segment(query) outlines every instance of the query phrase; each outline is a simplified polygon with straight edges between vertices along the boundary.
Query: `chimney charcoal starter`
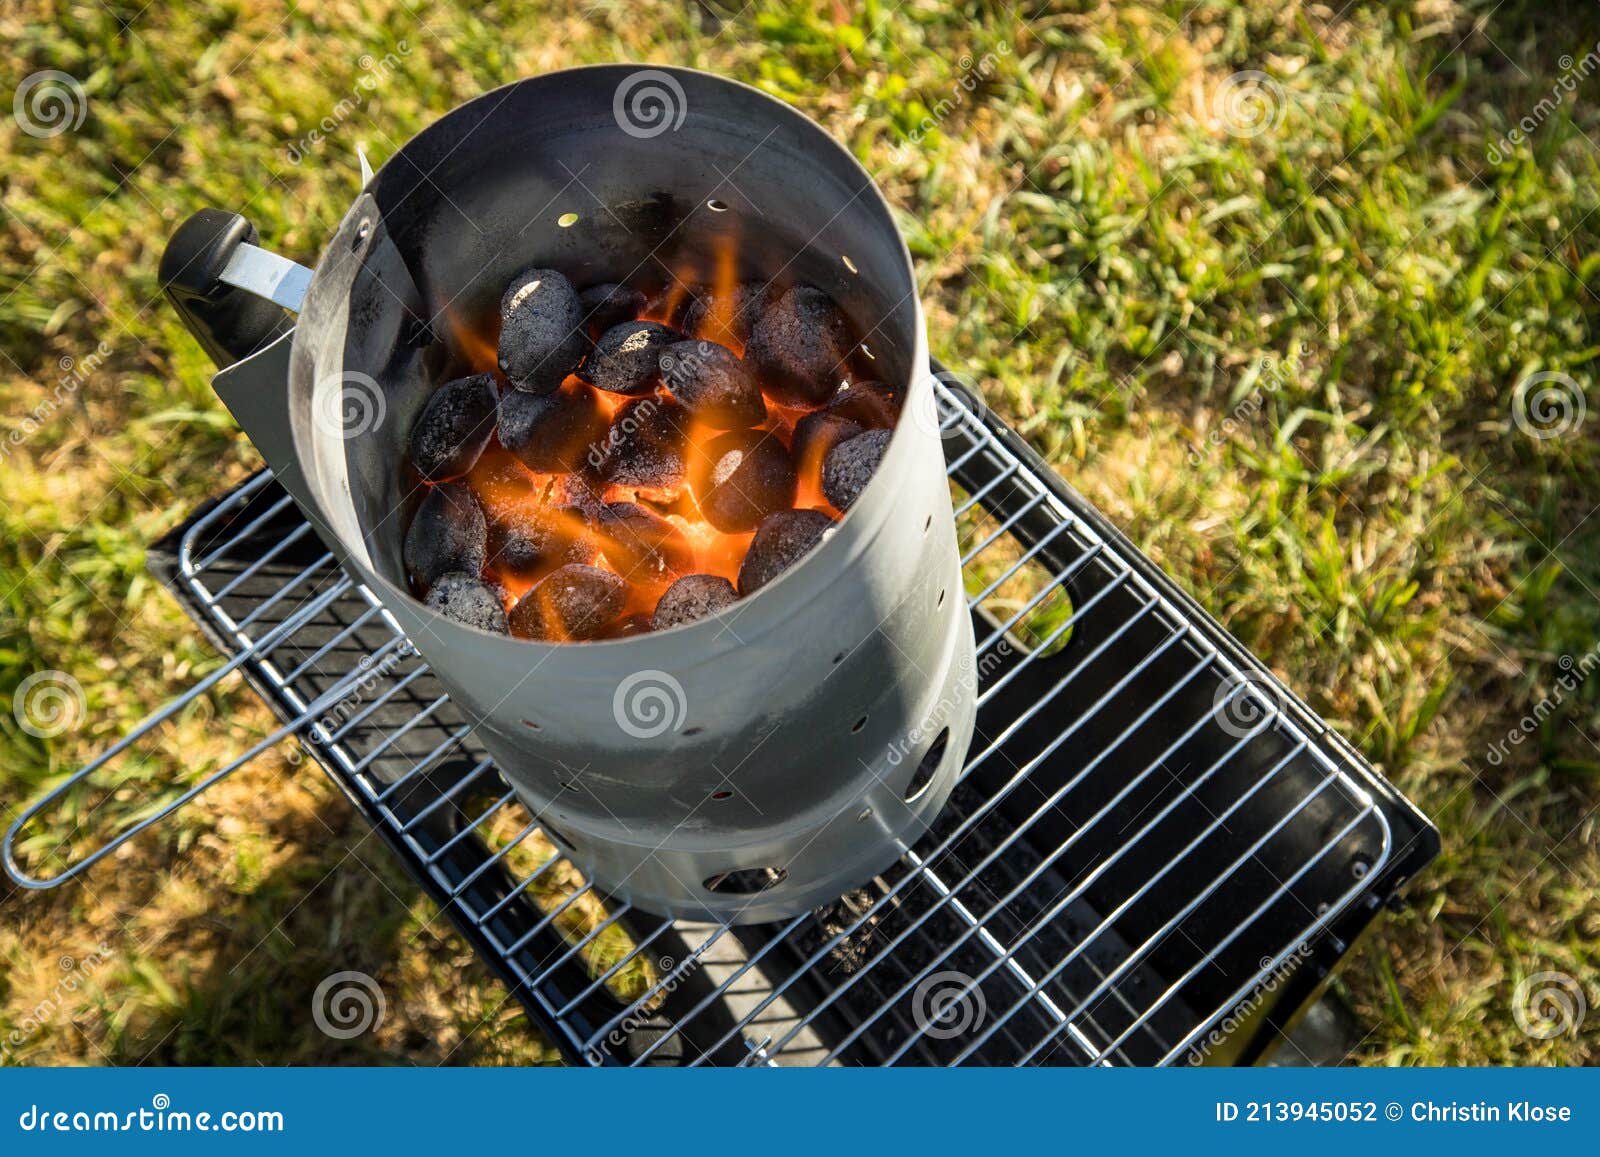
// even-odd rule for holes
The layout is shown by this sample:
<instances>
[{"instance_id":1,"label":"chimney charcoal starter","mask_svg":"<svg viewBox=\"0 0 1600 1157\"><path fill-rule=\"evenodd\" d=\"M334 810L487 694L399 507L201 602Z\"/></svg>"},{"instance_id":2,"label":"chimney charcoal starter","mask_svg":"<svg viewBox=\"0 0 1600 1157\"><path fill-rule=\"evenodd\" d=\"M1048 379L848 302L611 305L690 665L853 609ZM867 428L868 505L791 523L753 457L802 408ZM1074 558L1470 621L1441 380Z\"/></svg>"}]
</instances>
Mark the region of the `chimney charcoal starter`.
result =
<instances>
[{"instance_id":1,"label":"chimney charcoal starter","mask_svg":"<svg viewBox=\"0 0 1600 1157\"><path fill-rule=\"evenodd\" d=\"M732 81L671 70L685 116L672 131L643 136L613 106L632 69L601 66L516 82L456 109L394 153L348 212L312 277L294 330L288 382L219 380L217 389L351 573L372 590L465 713L522 800L598 886L651 912L741 923L804 912L875 876L926 830L946 800L974 729L973 646L937 422L926 342L909 256L879 191L846 150L790 107ZM839 420L807 435L795 462L795 426Z\"/></svg>"}]
</instances>

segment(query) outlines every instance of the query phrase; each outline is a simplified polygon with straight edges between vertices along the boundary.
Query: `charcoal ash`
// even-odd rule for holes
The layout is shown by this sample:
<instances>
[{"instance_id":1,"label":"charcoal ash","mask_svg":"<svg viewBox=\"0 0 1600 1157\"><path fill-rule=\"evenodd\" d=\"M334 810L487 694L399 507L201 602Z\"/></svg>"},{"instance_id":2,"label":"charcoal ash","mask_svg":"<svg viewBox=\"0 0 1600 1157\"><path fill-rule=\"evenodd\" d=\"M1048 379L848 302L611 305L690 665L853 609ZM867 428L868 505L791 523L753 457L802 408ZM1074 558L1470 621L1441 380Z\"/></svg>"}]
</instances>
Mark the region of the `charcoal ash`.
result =
<instances>
[{"instance_id":1,"label":"charcoal ash","mask_svg":"<svg viewBox=\"0 0 1600 1157\"><path fill-rule=\"evenodd\" d=\"M666 348L659 360L663 383L671 393L695 418L716 429L741 429L756 425L766 419L767 411L759 385L745 363L729 349L708 339L678 342Z\"/></svg>"},{"instance_id":2,"label":"charcoal ash","mask_svg":"<svg viewBox=\"0 0 1600 1157\"><path fill-rule=\"evenodd\" d=\"M588 288L578 295L586 331L591 339L596 339L615 326L639 318L646 306L646 297L642 292L619 283L605 283Z\"/></svg>"},{"instance_id":3,"label":"charcoal ash","mask_svg":"<svg viewBox=\"0 0 1600 1157\"><path fill-rule=\"evenodd\" d=\"M659 361L666 348L684 340L683 334L672 327L649 321L628 321L606 330L598 340L593 351L579 371L579 376L591 384L609 392L632 396L650 392L661 383Z\"/></svg>"},{"instance_id":4,"label":"charcoal ash","mask_svg":"<svg viewBox=\"0 0 1600 1157\"><path fill-rule=\"evenodd\" d=\"M851 420L866 428L887 429L896 424L904 404L904 389L881 382L864 382L854 384L834 396L827 404L826 412Z\"/></svg>"},{"instance_id":5,"label":"charcoal ash","mask_svg":"<svg viewBox=\"0 0 1600 1157\"><path fill-rule=\"evenodd\" d=\"M570 564L558 568L538 583L518 602L509 615L509 627L512 634L524 639L548 641L577 641L595 638L621 613L626 601L626 584L618 575L597 567L581 564Z\"/></svg>"},{"instance_id":6,"label":"charcoal ash","mask_svg":"<svg viewBox=\"0 0 1600 1157\"><path fill-rule=\"evenodd\" d=\"M704 288L697 290L683 318L683 328L688 334L727 346L732 345L742 346L747 343L756 321L772 304L778 295L769 284L757 281L738 284L730 294Z\"/></svg>"},{"instance_id":7,"label":"charcoal ash","mask_svg":"<svg viewBox=\"0 0 1600 1157\"><path fill-rule=\"evenodd\" d=\"M408 448L411 463L421 477L431 482L441 482L461 477L472 469L494 432L497 391L494 374L482 373L446 382L429 396L410 430Z\"/></svg>"},{"instance_id":8,"label":"charcoal ash","mask_svg":"<svg viewBox=\"0 0 1600 1157\"><path fill-rule=\"evenodd\" d=\"M481 573L486 559L486 520L483 510L471 490L461 483L446 483L429 488L407 530L403 545L403 562L414 588L424 596L441 576L453 570L473 574Z\"/></svg>"},{"instance_id":9,"label":"charcoal ash","mask_svg":"<svg viewBox=\"0 0 1600 1157\"><path fill-rule=\"evenodd\" d=\"M744 354L768 394L791 406L818 406L828 401L837 391L855 345L847 320L828 295L812 287L800 285L788 291L761 315L753 328Z\"/></svg>"},{"instance_id":10,"label":"charcoal ash","mask_svg":"<svg viewBox=\"0 0 1600 1157\"><path fill-rule=\"evenodd\" d=\"M779 436L773 432L737 430L720 435L708 442L696 458L693 487L701 512L709 523L723 533L739 533L754 530L768 515L794 506L798 480L792 459Z\"/></svg>"},{"instance_id":11,"label":"charcoal ash","mask_svg":"<svg viewBox=\"0 0 1600 1157\"><path fill-rule=\"evenodd\" d=\"M687 479L689 418L683 407L664 394L629 401L617 411L601 444L597 472L604 482L638 491L646 497L667 502L681 494Z\"/></svg>"},{"instance_id":12,"label":"charcoal ash","mask_svg":"<svg viewBox=\"0 0 1600 1157\"><path fill-rule=\"evenodd\" d=\"M872 430L836 445L825 458L822 476L822 489L827 500L840 510L849 509L874 475L890 442L892 430Z\"/></svg>"},{"instance_id":13,"label":"charcoal ash","mask_svg":"<svg viewBox=\"0 0 1600 1157\"><path fill-rule=\"evenodd\" d=\"M757 529L739 571L737 588L739 595L747 597L773 580L817 545L834 524L828 514L815 510L786 510L769 515Z\"/></svg>"},{"instance_id":14,"label":"charcoal ash","mask_svg":"<svg viewBox=\"0 0 1600 1157\"><path fill-rule=\"evenodd\" d=\"M499 368L516 389L540 395L554 392L583 359L589 344L583 325L583 312L578 295L567 278L555 270L532 268L518 275L506 290L501 302L501 329L498 348Z\"/></svg>"},{"instance_id":15,"label":"charcoal ash","mask_svg":"<svg viewBox=\"0 0 1600 1157\"><path fill-rule=\"evenodd\" d=\"M817 478L828 453L838 444L866 432L866 427L851 419L822 409L807 414L795 424L790 443L791 456L798 470L803 476Z\"/></svg>"},{"instance_id":16,"label":"charcoal ash","mask_svg":"<svg viewBox=\"0 0 1600 1157\"><path fill-rule=\"evenodd\" d=\"M440 576L428 592L426 605L454 621L492 633L507 634L509 629L501 591L482 581L477 575L459 571L453 571Z\"/></svg>"},{"instance_id":17,"label":"charcoal ash","mask_svg":"<svg viewBox=\"0 0 1600 1157\"><path fill-rule=\"evenodd\" d=\"M537 395L518 390L507 390L498 403L498 435L501 443L532 471L543 473L565 473L582 468L592 449L604 439L608 426L608 419L594 390L581 382L571 381L547 395Z\"/></svg>"},{"instance_id":18,"label":"charcoal ash","mask_svg":"<svg viewBox=\"0 0 1600 1157\"><path fill-rule=\"evenodd\" d=\"M525 579L560 566L573 563L592 564L598 556L599 546L582 510L572 507L550 507L529 503L513 504L502 517L489 520L487 535L488 563Z\"/></svg>"},{"instance_id":19,"label":"charcoal ash","mask_svg":"<svg viewBox=\"0 0 1600 1157\"><path fill-rule=\"evenodd\" d=\"M732 583L724 577L705 574L686 575L677 580L666 590L658 601L651 619L653 630L664 630L711 616L737 601L738 595Z\"/></svg>"},{"instance_id":20,"label":"charcoal ash","mask_svg":"<svg viewBox=\"0 0 1600 1157\"><path fill-rule=\"evenodd\" d=\"M694 571L694 551L685 533L672 522L644 506L631 502L611 502L601 507L593 523L602 540L602 549L610 563L630 581L661 582Z\"/></svg>"}]
</instances>

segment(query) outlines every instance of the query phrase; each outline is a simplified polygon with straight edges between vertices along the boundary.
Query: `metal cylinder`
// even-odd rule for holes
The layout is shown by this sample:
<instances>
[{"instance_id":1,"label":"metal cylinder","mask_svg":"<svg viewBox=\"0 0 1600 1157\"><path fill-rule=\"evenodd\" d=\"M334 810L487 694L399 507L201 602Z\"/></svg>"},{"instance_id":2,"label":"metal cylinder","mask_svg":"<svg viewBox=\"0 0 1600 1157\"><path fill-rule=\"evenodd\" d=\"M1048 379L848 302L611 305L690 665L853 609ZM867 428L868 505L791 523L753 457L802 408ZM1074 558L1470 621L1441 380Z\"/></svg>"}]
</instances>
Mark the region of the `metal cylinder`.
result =
<instances>
[{"instance_id":1,"label":"metal cylinder","mask_svg":"<svg viewBox=\"0 0 1600 1157\"><path fill-rule=\"evenodd\" d=\"M874 183L843 148L790 107L737 83L687 70L608 66L559 72L509 85L454 110L391 156L349 212L315 271L295 333L287 383L231 371L228 402L346 565L375 592L463 710L524 803L599 888L659 914L744 922L778 919L826 902L885 868L925 829L947 798L974 729L973 639L934 408L924 325L907 250ZM489 635L437 615L408 594L400 553L409 504L399 469L411 420L515 273L533 264L561 269L579 285L674 275L725 243L734 230L741 276L812 282L872 328L866 337L883 378L907 390L906 408L875 478L822 544L778 579L712 619L624 640L555 646Z\"/></svg>"}]
</instances>

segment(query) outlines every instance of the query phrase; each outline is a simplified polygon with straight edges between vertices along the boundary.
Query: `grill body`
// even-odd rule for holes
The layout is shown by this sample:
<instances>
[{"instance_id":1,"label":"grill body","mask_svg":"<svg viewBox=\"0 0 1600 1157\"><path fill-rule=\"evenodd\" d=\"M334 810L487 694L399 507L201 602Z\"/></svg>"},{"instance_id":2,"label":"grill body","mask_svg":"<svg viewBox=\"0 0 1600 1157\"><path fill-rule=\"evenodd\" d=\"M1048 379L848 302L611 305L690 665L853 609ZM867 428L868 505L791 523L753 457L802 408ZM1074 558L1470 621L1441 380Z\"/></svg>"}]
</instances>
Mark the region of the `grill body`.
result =
<instances>
[{"instance_id":1,"label":"grill body","mask_svg":"<svg viewBox=\"0 0 1600 1157\"><path fill-rule=\"evenodd\" d=\"M872 877L921 834L948 796L974 724L973 644L944 472L920 306L906 249L876 188L848 153L791 108L743 86L689 70L656 70L681 92L682 125L648 138L627 131L613 101L637 70L616 66L555 73L492 92L448 114L392 156L347 214L315 271L294 332L218 375L215 388L352 575L370 589L425 658L531 811L584 871L610 891L654 912L715 920L764 921L805 911ZM421 496L403 492L400 468L408 429L434 384L469 361L510 278L531 264L563 269L579 284L710 278L713 253L736 253L740 277L815 283L869 328L875 367L907 396L905 411L874 480L817 549L757 594L712 618L662 633L579 646L542 645L479 632L433 613L406 592L400 552L407 512Z\"/></svg>"}]
</instances>

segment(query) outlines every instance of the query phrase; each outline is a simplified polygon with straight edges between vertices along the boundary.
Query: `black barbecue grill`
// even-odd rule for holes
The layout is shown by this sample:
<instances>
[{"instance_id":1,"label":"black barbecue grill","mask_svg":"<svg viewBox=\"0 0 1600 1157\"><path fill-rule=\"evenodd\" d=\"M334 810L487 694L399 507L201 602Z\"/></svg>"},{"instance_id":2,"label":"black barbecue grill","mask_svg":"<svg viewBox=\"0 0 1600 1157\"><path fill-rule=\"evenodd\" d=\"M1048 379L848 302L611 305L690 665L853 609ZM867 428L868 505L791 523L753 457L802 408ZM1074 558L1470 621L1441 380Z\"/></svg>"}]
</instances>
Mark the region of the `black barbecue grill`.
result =
<instances>
[{"instance_id":1,"label":"black barbecue grill","mask_svg":"<svg viewBox=\"0 0 1600 1157\"><path fill-rule=\"evenodd\" d=\"M1113 1064L1232 1063L1259 1060L1385 902L1438 852L1430 823L1001 423L942 385L937 393L978 648L978 731L948 808L890 870L824 908L778 923L736 927L665 920L594 893L524 810L453 704L368 590L348 577L267 472L206 506L153 550L150 565L336 783L573 1064ZM567 790L584 792L584 768L575 768Z\"/></svg>"}]
</instances>

